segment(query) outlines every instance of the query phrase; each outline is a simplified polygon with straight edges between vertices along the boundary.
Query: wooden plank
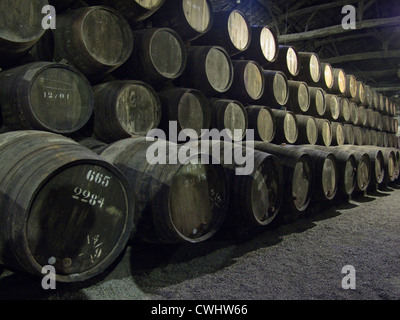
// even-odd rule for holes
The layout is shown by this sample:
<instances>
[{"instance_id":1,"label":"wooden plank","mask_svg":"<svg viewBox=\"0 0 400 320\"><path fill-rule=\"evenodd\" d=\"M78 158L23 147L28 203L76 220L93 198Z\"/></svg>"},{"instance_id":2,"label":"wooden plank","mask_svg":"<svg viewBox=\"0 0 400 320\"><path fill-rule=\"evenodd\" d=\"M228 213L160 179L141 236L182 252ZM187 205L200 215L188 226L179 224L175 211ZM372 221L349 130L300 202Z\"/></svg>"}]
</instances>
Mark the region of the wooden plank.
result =
<instances>
[{"instance_id":1,"label":"wooden plank","mask_svg":"<svg viewBox=\"0 0 400 320\"><path fill-rule=\"evenodd\" d=\"M322 59L322 61L328 63L333 64L354 61L377 59L398 58L400 57L400 50L391 50L393 51L388 51L368 52L352 54L339 56L326 59Z\"/></svg>"}]
</instances>

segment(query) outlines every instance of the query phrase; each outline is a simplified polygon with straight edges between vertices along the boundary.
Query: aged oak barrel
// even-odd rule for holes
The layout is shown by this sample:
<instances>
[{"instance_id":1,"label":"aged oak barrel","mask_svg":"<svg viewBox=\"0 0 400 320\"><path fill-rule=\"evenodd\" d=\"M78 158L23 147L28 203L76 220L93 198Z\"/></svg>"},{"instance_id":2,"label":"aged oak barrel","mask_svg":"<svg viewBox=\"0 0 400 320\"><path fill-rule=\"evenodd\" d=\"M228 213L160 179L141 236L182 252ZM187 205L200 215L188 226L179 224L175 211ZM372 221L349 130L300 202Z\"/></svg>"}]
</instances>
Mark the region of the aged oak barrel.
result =
<instances>
[{"instance_id":1,"label":"aged oak barrel","mask_svg":"<svg viewBox=\"0 0 400 320\"><path fill-rule=\"evenodd\" d=\"M363 128L362 128L358 126L353 126L354 136L354 144L360 146L365 145L365 141L363 132Z\"/></svg>"},{"instance_id":2,"label":"aged oak barrel","mask_svg":"<svg viewBox=\"0 0 400 320\"><path fill-rule=\"evenodd\" d=\"M149 130L157 128L160 123L161 117L161 103L157 93L150 85L141 81L128 80L124 81L113 81L101 84L94 87L94 134L102 141L108 143L131 137L133 135L146 135Z\"/></svg>"},{"instance_id":3,"label":"aged oak barrel","mask_svg":"<svg viewBox=\"0 0 400 320\"><path fill-rule=\"evenodd\" d=\"M359 121L358 119L359 115L358 110L358 106L355 102L351 102L349 103L350 111L350 118L349 122L355 125L357 125Z\"/></svg>"},{"instance_id":4,"label":"aged oak barrel","mask_svg":"<svg viewBox=\"0 0 400 320\"><path fill-rule=\"evenodd\" d=\"M285 148L287 147L267 143L255 142L254 149L275 155L279 159L284 170L284 200L282 204L282 210L286 216L292 217L292 216L296 217L307 209L310 203L314 186L313 187L314 177L313 164L310 155L308 155L306 151L299 148Z\"/></svg>"},{"instance_id":5,"label":"aged oak barrel","mask_svg":"<svg viewBox=\"0 0 400 320\"><path fill-rule=\"evenodd\" d=\"M246 50L249 46L251 42L251 33L249 21L241 11L237 10L225 11L214 12L213 17L213 23L210 30L193 41L192 40L192 45L203 46L220 46L225 48L228 53L232 56Z\"/></svg>"},{"instance_id":6,"label":"aged oak barrel","mask_svg":"<svg viewBox=\"0 0 400 320\"><path fill-rule=\"evenodd\" d=\"M300 113L305 113L309 110L310 106L310 95L307 83L299 81L288 80L289 95L288 100L285 106L287 110L297 113L302 114Z\"/></svg>"},{"instance_id":7,"label":"aged oak barrel","mask_svg":"<svg viewBox=\"0 0 400 320\"><path fill-rule=\"evenodd\" d=\"M174 29L182 38L185 42L189 42L208 32L211 28L213 24L213 8L210 0L169 0L164 2L163 6L156 11L148 20L150 21L153 27L164 27Z\"/></svg>"},{"instance_id":8,"label":"aged oak barrel","mask_svg":"<svg viewBox=\"0 0 400 320\"><path fill-rule=\"evenodd\" d=\"M261 66L266 67L271 63L275 62L279 54L279 47L276 35L274 30L266 26L250 26L251 37L251 41L249 47L245 51L241 52L241 56L248 60L254 60L258 62Z\"/></svg>"},{"instance_id":9,"label":"aged oak barrel","mask_svg":"<svg viewBox=\"0 0 400 320\"><path fill-rule=\"evenodd\" d=\"M336 147L337 149L342 150L354 155L356 159L357 163L357 179L356 190L362 192L366 191L369 186L371 182L372 174L372 168L371 159L367 152L364 152L354 147L356 146L344 145L345 146Z\"/></svg>"},{"instance_id":10,"label":"aged oak barrel","mask_svg":"<svg viewBox=\"0 0 400 320\"><path fill-rule=\"evenodd\" d=\"M367 122L366 127L374 129L376 129L376 122L377 120L375 111L372 109L366 109L367 118Z\"/></svg>"},{"instance_id":11,"label":"aged oak barrel","mask_svg":"<svg viewBox=\"0 0 400 320\"><path fill-rule=\"evenodd\" d=\"M310 107L306 113L316 117L324 117L326 113L327 109L326 100L326 95L324 90L318 87L308 87L310 96Z\"/></svg>"},{"instance_id":12,"label":"aged oak barrel","mask_svg":"<svg viewBox=\"0 0 400 320\"><path fill-rule=\"evenodd\" d=\"M221 131L226 130L227 137L234 141L238 141L242 140L245 136L248 128L248 116L245 108L242 103L236 100L224 99L217 99L213 98L209 100L211 104L212 116L211 127L217 129Z\"/></svg>"},{"instance_id":13,"label":"aged oak barrel","mask_svg":"<svg viewBox=\"0 0 400 320\"><path fill-rule=\"evenodd\" d=\"M133 47L133 42L132 31L126 19L117 11L111 8L102 6L95 6L76 9L57 15L57 28L53 30L54 40L54 61L66 60L73 65L88 77L91 81L99 81L114 70L122 65L130 57Z\"/></svg>"},{"instance_id":14,"label":"aged oak barrel","mask_svg":"<svg viewBox=\"0 0 400 320\"><path fill-rule=\"evenodd\" d=\"M103 158L112 163L122 171L127 178L131 187L138 196L137 215L137 227L136 232L132 234L132 240L162 243L197 243L207 240L216 233L224 221L229 200L229 188L226 175L222 166L215 161L210 154L198 149L193 150L185 146L180 146L174 143L162 140L154 141L146 141L146 137L138 137L118 141L100 153ZM185 156L182 163L177 158L182 152Z\"/></svg>"},{"instance_id":15,"label":"aged oak barrel","mask_svg":"<svg viewBox=\"0 0 400 320\"><path fill-rule=\"evenodd\" d=\"M341 99L335 95L330 94L326 94L325 96L326 106L326 118L327 118L333 121L337 121L339 119L340 113L340 103L339 99Z\"/></svg>"},{"instance_id":16,"label":"aged oak barrel","mask_svg":"<svg viewBox=\"0 0 400 320\"><path fill-rule=\"evenodd\" d=\"M183 88L174 88L170 89L159 91L159 97L161 101L162 109L162 120L160 126L165 132L171 133L169 129L169 122L173 121L177 122L178 135L181 130L190 129L195 131L196 136L201 136L202 130L210 128L212 119L212 112L209 100L199 91L195 89Z\"/></svg>"},{"instance_id":17,"label":"aged oak barrel","mask_svg":"<svg viewBox=\"0 0 400 320\"><path fill-rule=\"evenodd\" d=\"M279 108L283 106L288 102L289 96L289 88L288 81L286 76L283 72L279 71L263 70L263 76L265 84L264 92L260 99L256 100L258 104L266 105L272 107Z\"/></svg>"},{"instance_id":18,"label":"aged oak barrel","mask_svg":"<svg viewBox=\"0 0 400 320\"><path fill-rule=\"evenodd\" d=\"M18 131L0 135L0 208L1 231L0 236L0 259L3 264L42 277L42 266L54 265L56 273L56 280L63 282L73 282L86 280L101 273L113 263L124 248L133 229L135 198L127 181L120 171L88 149L63 136L40 131Z\"/></svg>"},{"instance_id":19,"label":"aged oak barrel","mask_svg":"<svg viewBox=\"0 0 400 320\"><path fill-rule=\"evenodd\" d=\"M236 144L219 141L213 141L210 145L213 155L219 151L219 157L227 175L230 187L230 194L229 215L225 220L226 223L242 229L251 229L255 227L264 227L274 222L278 215L282 204L284 188L284 177L282 165L277 157L271 154ZM247 174L237 174L236 170L239 166L235 160L237 156L243 157L242 154L250 161L254 163L253 169ZM228 155L234 155L231 159Z\"/></svg>"},{"instance_id":20,"label":"aged oak barrel","mask_svg":"<svg viewBox=\"0 0 400 320\"><path fill-rule=\"evenodd\" d=\"M63 64L47 62L37 62L0 72L0 103L4 124L12 130L18 130L31 129L49 131L56 133L67 134L78 131L87 123L93 112L93 91L86 77L73 67Z\"/></svg>"},{"instance_id":21,"label":"aged oak barrel","mask_svg":"<svg viewBox=\"0 0 400 320\"><path fill-rule=\"evenodd\" d=\"M260 99L264 92L265 84L262 67L255 61L243 60L232 60L234 70L233 74L234 74L233 82L229 90L225 94L226 97L233 99L239 100L244 103L249 103L254 101Z\"/></svg>"},{"instance_id":22,"label":"aged oak barrel","mask_svg":"<svg viewBox=\"0 0 400 320\"><path fill-rule=\"evenodd\" d=\"M273 113L276 120L276 132L274 137L273 142L277 144L284 143L295 144L298 138L298 125L297 121L296 114L292 112L283 110L271 109Z\"/></svg>"},{"instance_id":23,"label":"aged oak barrel","mask_svg":"<svg viewBox=\"0 0 400 320\"><path fill-rule=\"evenodd\" d=\"M133 32L133 40L135 45L129 58L122 67L115 71L118 76L123 76L129 79L142 80L158 88L166 83L178 78L182 74L185 69L187 60L187 52L183 41L179 35L174 30L167 28L151 28L149 29L137 30Z\"/></svg>"},{"instance_id":24,"label":"aged oak barrel","mask_svg":"<svg viewBox=\"0 0 400 320\"><path fill-rule=\"evenodd\" d=\"M298 125L298 139L296 140L296 144L308 144L313 145L317 143L318 136L318 132L317 123L314 117L311 116L303 115L296 114L296 118Z\"/></svg>"},{"instance_id":25,"label":"aged oak barrel","mask_svg":"<svg viewBox=\"0 0 400 320\"><path fill-rule=\"evenodd\" d=\"M333 70L332 66L328 63L321 63L321 74L320 79L315 87L319 87L326 91L328 91L333 88L334 83L334 79Z\"/></svg>"},{"instance_id":26,"label":"aged oak barrel","mask_svg":"<svg viewBox=\"0 0 400 320\"><path fill-rule=\"evenodd\" d=\"M365 94L364 83L357 81L357 88L356 95L354 99L354 101L361 105L365 106L366 98Z\"/></svg>"},{"instance_id":27,"label":"aged oak barrel","mask_svg":"<svg viewBox=\"0 0 400 320\"><path fill-rule=\"evenodd\" d=\"M178 86L193 88L201 91L207 96L211 97L220 95L228 91L232 85L234 77L234 71L232 61L225 49L217 46L192 46L187 48L187 66L181 77L178 78L176 82Z\"/></svg>"},{"instance_id":28,"label":"aged oak barrel","mask_svg":"<svg viewBox=\"0 0 400 320\"><path fill-rule=\"evenodd\" d=\"M346 151L341 149L322 146L316 145L313 146L307 145L306 148L312 148L317 150L321 150L325 152L332 153L335 155L337 162L337 168L339 172L339 182L338 191L339 191L346 195L351 195L354 191L356 187L357 179L357 163L356 159L354 155Z\"/></svg>"},{"instance_id":29,"label":"aged oak barrel","mask_svg":"<svg viewBox=\"0 0 400 320\"><path fill-rule=\"evenodd\" d=\"M367 110L366 109L364 106L358 106L357 108L357 112L358 116L357 119L357 123L354 124L362 127L366 127L368 122Z\"/></svg>"},{"instance_id":30,"label":"aged oak barrel","mask_svg":"<svg viewBox=\"0 0 400 320\"><path fill-rule=\"evenodd\" d=\"M349 123L351 118L351 112L350 103L348 99L346 98L339 97L339 116L338 121L339 119L342 123L343 122Z\"/></svg>"},{"instance_id":31,"label":"aged oak barrel","mask_svg":"<svg viewBox=\"0 0 400 320\"><path fill-rule=\"evenodd\" d=\"M352 145L354 145L355 141L354 126L349 124L344 124L344 128L345 140L345 144Z\"/></svg>"},{"instance_id":32,"label":"aged oak barrel","mask_svg":"<svg viewBox=\"0 0 400 320\"><path fill-rule=\"evenodd\" d=\"M334 79L333 83L334 83L332 87L329 91L331 93L335 94L342 95L345 93L346 89L346 75L343 69L337 68L333 68L333 79Z\"/></svg>"},{"instance_id":33,"label":"aged oak barrel","mask_svg":"<svg viewBox=\"0 0 400 320\"><path fill-rule=\"evenodd\" d=\"M369 85L365 85L364 87L365 91L366 103L365 101L366 106L368 106L372 108L373 101L371 100L373 100L372 91L371 87Z\"/></svg>"},{"instance_id":34,"label":"aged oak barrel","mask_svg":"<svg viewBox=\"0 0 400 320\"><path fill-rule=\"evenodd\" d=\"M314 181L314 192L312 196L312 201L318 201L331 200L335 198L338 189L339 181L339 176L338 163L336 158L334 154L329 151L325 151L309 148L306 146L300 146L300 148L305 150L306 153L310 156L313 163ZM287 148L292 148L296 149L299 146L284 146Z\"/></svg>"},{"instance_id":35,"label":"aged oak barrel","mask_svg":"<svg viewBox=\"0 0 400 320\"><path fill-rule=\"evenodd\" d=\"M332 130L331 123L329 120L316 118L318 132L318 136L317 143L319 145L330 146L332 142Z\"/></svg>"},{"instance_id":36,"label":"aged oak barrel","mask_svg":"<svg viewBox=\"0 0 400 320\"><path fill-rule=\"evenodd\" d=\"M273 62L267 64L267 68L271 70L279 70L283 72L290 79L298 75L300 68L300 62L297 49L293 46L289 46L279 45L279 52L276 60Z\"/></svg>"},{"instance_id":37,"label":"aged oak barrel","mask_svg":"<svg viewBox=\"0 0 400 320\"><path fill-rule=\"evenodd\" d=\"M362 128L363 138L363 145L364 145L368 146L371 145L372 139L370 132L371 130L366 128Z\"/></svg>"},{"instance_id":38,"label":"aged oak barrel","mask_svg":"<svg viewBox=\"0 0 400 320\"><path fill-rule=\"evenodd\" d=\"M345 144L345 132L343 124L339 122L331 122L332 132L332 140L331 145L334 146L340 146Z\"/></svg>"},{"instance_id":39,"label":"aged oak barrel","mask_svg":"<svg viewBox=\"0 0 400 320\"><path fill-rule=\"evenodd\" d=\"M299 73L294 79L300 81L304 81L311 86L317 86L316 84L318 83L321 77L321 66L320 61L317 54L308 52L299 52L300 65L301 65Z\"/></svg>"},{"instance_id":40,"label":"aged oak barrel","mask_svg":"<svg viewBox=\"0 0 400 320\"><path fill-rule=\"evenodd\" d=\"M355 76L350 74L346 74L345 76L346 86L345 93L344 91L343 96L349 99L353 99L356 97L357 93L357 81Z\"/></svg>"},{"instance_id":41,"label":"aged oak barrel","mask_svg":"<svg viewBox=\"0 0 400 320\"><path fill-rule=\"evenodd\" d=\"M42 21L45 16L41 13L44 6L48 5L48 1L44 0L15 0L11 1L3 0L0 3L0 66L3 67L9 63L13 63L32 47L43 35L45 31L42 26Z\"/></svg>"},{"instance_id":42,"label":"aged oak barrel","mask_svg":"<svg viewBox=\"0 0 400 320\"><path fill-rule=\"evenodd\" d=\"M373 130L370 130L371 141L371 145L374 146L378 146L378 138L377 131Z\"/></svg>"},{"instance_id":43,"label":"aged oak barrel","mask_svg":"<svg viewBox=\"0 0 400 320\"><path fill-rule=\"evenodd\" d=\"M90 4L96 5L101 4L115 9L122 13L129 23L133 26L144 20L148 18L161 8L165 1L166 0L132 0L128 1L122 0L85 0Z\"/></svg>"},{"instance_id":44,"label":"aged oak barrel","mask_svg":"<svg viewBox=\"0 0 400 320\"><path fill-rule=\"evenodd\" d=\"M254 139L265 142L272 142L274 138L276 130L276 122L275 117L273 112L270 108L266 106L251 105L246 107L246 109L248 116L248 128L254 130Z\"/></svg>"}]
</instances>

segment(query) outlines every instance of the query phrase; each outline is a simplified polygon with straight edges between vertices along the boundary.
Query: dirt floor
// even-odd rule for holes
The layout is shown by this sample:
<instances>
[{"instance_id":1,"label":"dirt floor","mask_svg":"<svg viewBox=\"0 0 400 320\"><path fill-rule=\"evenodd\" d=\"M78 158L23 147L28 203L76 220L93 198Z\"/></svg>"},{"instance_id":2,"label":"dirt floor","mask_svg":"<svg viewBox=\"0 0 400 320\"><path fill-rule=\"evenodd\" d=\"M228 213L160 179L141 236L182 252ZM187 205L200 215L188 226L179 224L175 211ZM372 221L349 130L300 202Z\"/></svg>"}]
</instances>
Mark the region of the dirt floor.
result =
<instances>
[{"instance_id":1,"label":"dirt floor","mask_svg":"<svg viewBox=\"0 0 400 320\"><path fill-rule=\"evenodd\" d=\"M357 197L316 214L309 214L291 223L240 238L230 231L224 231L209 241L196 245L167 246L149 245L132 245L110 269L100 276L84 283L74 284L57 284L57 290L44 291L41 287L41 279L20 273L0 269L0 299L85 300L128 300L151 299L176 300L219 299L261 300L336 299L369 300L400 299L400 186L391 186L371 194ZM342 289L342 268L347 265L354 266L356 273L356 290L346 290Z\"/></svg>"}]
</instances>

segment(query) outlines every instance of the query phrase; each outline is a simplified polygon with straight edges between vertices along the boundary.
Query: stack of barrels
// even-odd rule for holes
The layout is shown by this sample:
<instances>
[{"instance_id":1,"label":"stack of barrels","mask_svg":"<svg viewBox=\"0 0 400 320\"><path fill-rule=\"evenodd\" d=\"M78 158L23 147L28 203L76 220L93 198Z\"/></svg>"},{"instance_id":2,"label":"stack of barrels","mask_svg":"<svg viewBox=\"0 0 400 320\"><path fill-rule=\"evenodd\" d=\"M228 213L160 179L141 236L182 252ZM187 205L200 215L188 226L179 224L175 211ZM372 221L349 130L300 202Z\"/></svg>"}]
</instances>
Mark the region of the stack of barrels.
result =
<instances>
[{"instance_id":1,"label":"stack of barrels","mask_svg":"<svg viewBox=\"0 0 400 320\"><path fill-rule=\"evenodd\" d=\"M0 262L4 265L40 276L42 267L49 264L55 266L58 281L69 282L86 280L102 272L113 263L126 245L133 242L172 243L198 243L206 240L225 227L249 230L264 230L266 226L296 219L314 203L328 203L381 184L395 182L399 175L399 154L397 139L396 104L343 70L321 62L316 53L300 52L293 46L278 44L274 30L266 26L252 26L244 14L237 10L216 12L208 0L167 0L149 1L99 0L77 1L17 0L0 2L0 35L0 125L1 129L0 142ZM44 30L42 8L50 4L57 9L56 29ZM215 129L226 134L228 141L201 139ZM46 21L50 26L53 16L49 14ZM249 172L243 169L251 162Z\"/></svg>"}]
</instances>

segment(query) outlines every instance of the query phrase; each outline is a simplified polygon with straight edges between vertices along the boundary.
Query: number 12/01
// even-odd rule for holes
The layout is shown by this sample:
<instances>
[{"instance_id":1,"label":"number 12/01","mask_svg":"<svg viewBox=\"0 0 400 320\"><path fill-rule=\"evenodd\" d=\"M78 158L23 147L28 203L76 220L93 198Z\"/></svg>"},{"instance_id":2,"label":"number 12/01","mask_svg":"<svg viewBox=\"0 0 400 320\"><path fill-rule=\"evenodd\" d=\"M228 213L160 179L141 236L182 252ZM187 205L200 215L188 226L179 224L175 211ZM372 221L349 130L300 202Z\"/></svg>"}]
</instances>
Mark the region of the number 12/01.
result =
<instances>
[{"instance_id":1,"label":"number 12/01","mask_svg":"<svg viewBox=\"0 0 400 320\"><path fill-rule=\"evenodd\" d=\"M104 198L100 198L98 195L94 194L87 190L83 190L82 188L76 187L74 190L74 194L72 197L73 199L78 200L85 203L88 203L93 206L99 205L100 208L103 208L105 199Z\"/></svg>"}]
</instances>

